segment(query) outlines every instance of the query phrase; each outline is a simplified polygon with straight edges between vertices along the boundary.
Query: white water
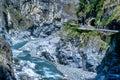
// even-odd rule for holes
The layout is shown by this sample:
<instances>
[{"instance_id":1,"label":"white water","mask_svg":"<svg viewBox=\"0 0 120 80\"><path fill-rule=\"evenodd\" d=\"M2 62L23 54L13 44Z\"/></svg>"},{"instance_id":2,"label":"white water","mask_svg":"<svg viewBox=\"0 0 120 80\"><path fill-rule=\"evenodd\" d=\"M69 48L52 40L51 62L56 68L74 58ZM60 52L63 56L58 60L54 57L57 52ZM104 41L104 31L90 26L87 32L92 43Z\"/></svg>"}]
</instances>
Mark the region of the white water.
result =
<instances>
[{"instance_id":1,"label":"white water","mask_svg":"<svg viewBox=\"0 0 120 80\"><path fill-rule=\"evenodd\" d=\"M63 76L63 74L57 70L55 66L49 62L45 60L39 58L33 57L32 58L30 54L35 54L36 52L35 50L38 45L36 44L41 44L42 47L40 48L42 48L41 51L44 50L51 52L51 53L54 52L53 46L54 46L53 43L55 44L55 41L59 40L57 39L53 38L55 39L48 40L50 41L46 40L40 39L42 40L37 39L28 41L24 41L16 44L12 47L12 49L14 60L14 67L15 75L17 78L17 80L62 80ZM39 51L36 53L40 53L40 51ZM51 43L52 45L50 45Z\"/></svg>"}]
</instances>

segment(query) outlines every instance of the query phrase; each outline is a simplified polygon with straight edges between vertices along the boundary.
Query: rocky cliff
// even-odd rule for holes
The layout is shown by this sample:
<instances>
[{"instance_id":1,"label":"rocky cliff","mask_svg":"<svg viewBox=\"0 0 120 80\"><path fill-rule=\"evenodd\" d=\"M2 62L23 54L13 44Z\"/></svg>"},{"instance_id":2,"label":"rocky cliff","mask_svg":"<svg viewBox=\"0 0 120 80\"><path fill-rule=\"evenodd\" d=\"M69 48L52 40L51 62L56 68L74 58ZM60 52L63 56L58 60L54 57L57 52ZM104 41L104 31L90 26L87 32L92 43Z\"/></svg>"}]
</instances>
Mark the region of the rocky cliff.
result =
<instances>
[{"instance_id":1,"label":"rocky cliff","mask_svg":"<svg viewBox=\"0 0 120 80\"><path fill-rule=\"evenodd\" d=\"M14 76L14 72L12 66L13 68L12 57L12 52L11 52L9 44L5 41L5 38L4 40L1 36L0 39L0 80L16 80Z\"/></svg>"},{"instance_id":2,"label":"rocky cliff","mask_svg":"<svg viewBox=\"0 0 120 80\"><path fill-rule=\"evenodd\" d=\"M110 79L115 80L119 80L120 76L119 69L120 71L119 67L120 63L119 62L119 58L120 60L119 55L120 51L119 50L120 45L119 44L120 39L119 36L120 34L118 33L113 35L112 34L111 39L110 46L107 51L106 54L103 59L100 65L96 68L97 70L98 75L96 76L96 80L112 80Z\"/></svg>"},{"instance_id":3,"label":"rocky cliff","mask_svg":"<svg viewBox=\"0 0 120 80\"><path fill-rule=\"evenodd\" d=\"M5 0L1 0L1 10L3 14L5 20L4 23L8 30L16 29L18 30L22 29L23 30L27 30L25 29L31 30L31 35L33 35L35 37L40 37L40 36L44 37L50 35L55 32L59 30L62 25L66 22L71 19L76 19L75 10L75 5L79 4L78 3L78 1L68 0L69 1L57 0L8 0L10 1Z\"/></svg>"}]
</instances>

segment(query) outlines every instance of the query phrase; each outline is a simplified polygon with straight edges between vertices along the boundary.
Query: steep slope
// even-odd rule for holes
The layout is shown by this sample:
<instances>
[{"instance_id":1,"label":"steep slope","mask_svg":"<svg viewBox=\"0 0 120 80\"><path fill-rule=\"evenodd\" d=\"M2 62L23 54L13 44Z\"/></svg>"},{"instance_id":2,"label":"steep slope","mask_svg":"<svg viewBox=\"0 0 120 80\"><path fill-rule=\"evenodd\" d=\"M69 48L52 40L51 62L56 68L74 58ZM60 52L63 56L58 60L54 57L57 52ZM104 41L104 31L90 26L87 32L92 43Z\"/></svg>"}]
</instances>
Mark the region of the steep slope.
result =
<instances>
[{"instance_id":1,"label":"steep slope","mask_svg":"<svg viewBox=\"0 0 120 80\"><path fill-rule=\"evenodd\" d=\"M31 35L33 35L35 37L41 37L39 36L45 37L52 34L53 33L59 30L62 25L66 22L71 19L76 19L75 10L75 5L79 4L78 3L78 0L74 1L74 0L69 1L57 0L8 0L10 1L5 0L1 0L1 10L3 14L5 21L5 26L8 30L13 31L13 29L18 30L23 29L21 30L25 30L27 29L31 31Z\"/></svg>"},{"instance_id":2,"label":"steep slope","mask_svg":"<svg viewBox=\"0 0 120 80\"><path fill-rule=\"evenodd\" d=\"M113 29L120 29L118 26L120 25L119 21L120 19L119 10L120 12L119 8L120 10L120 1L118 0L79 0L80 2L80 4L78 8L76 14L77 12L77 14L80 19L84 18L84 21L82 23L90 24L89 23L89 22L92 18L96 19L94 21L94 26L101 26L97 28L106 28L110 29L108 28ZM106 27L101 27L103 26L108 26Z\"/></svg>"},{"instance_id":3,"label":"steep slope","mask_svg":"<svg viewBox=\"0 0 120 80\"><path fill-rule=\"evenodd\" d=\"M12 66L13 68L12 57L12 52L11 52L9 44L5 41L6 40L1 37L0 38L0 79L3 80L16 80L14 76L14 72Z\"/></svg>"},{"instance_id":4,"label":"steep slope","mask_svg":"<svg viewBox=\"0 0 120 80\"><path fill-rule=\"evenodd\" d=\"M97 72L98 74L96 78L96 80L119 80L120 78L120 71L119 73L120 69L119 70L120 62L120 56L119 58L120 48L119 50L120 45L119 40L120 42L120 34L118 33L111 36L111 41L109 49L107 51L105 56L104 57L104 58L101 63L97 68Z\"/></svg>"}]
</instances>

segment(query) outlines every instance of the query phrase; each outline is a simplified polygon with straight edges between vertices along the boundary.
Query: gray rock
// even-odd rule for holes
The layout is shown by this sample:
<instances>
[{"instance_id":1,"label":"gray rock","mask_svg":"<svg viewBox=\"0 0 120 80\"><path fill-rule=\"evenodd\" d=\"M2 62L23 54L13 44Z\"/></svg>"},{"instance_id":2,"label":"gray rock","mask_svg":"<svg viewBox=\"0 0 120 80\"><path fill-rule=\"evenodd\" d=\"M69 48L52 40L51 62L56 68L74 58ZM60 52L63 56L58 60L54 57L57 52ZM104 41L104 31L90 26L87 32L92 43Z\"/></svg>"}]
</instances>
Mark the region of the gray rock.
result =
<instances>
[{"instance_id":1,"label":"gray rock","mask_svg":"<svg viewBox=\"0 0 120 80\"><path fill-rule=\"evenodd\" d=\"M9 13L10 17L9 22L12 21L13 23L13 25L12 25L14 29L20 28L20 26L22 23L23 25L21 27L23 27L25 29L30 29L31 31L31 35L33 35L35 37L46 37L57 31L62 27L64 23L68 21L68 20L75 19L77 20L77 18L75 14L75 5L78 5L79 1L77 0L73 1L75 0L66 1L60 0L9 0L9 2L4 1L4 4L7 4L9 6L9 5L13 7L13 8L16 12L10 13L12 12L9 11L9 7L6 8L8 8L8 13L5 14L8 15ZM18 18L14 17L14 15L12 15L17 13L18 11L19 13ZM15 19L16 20L15 22L11 19ZM25 26L24 23L26 24ZM20 20L19 18L20 16Z\"/></svg>"},{"instance_id":2,"label":"gray rock","mask_svg":"<svg viewBox=\"0 0 120 80\"><path fill-rule=\"evenodd\" d=\"M111 41L110 45L111 45L107 52L106 53L106 54L103 59L101 63L97 68L97 71L98 75L96 76L96 80L101 80L99 79L104 80L119 80L120 78L120 67L119 69L120 65L119 50L119 45L120 47L119 42L119 38L120 34L118 33L111 36Z\"/></svg>"},{"instance_id":3,"label":"gray rock","mask_svg":"<svg viewBox=\"0 0 120 80\"><path fill-rule=\"evenodd\" d=\"M56 58L58 59L58 63L65 65L68 65L74 67L81 67L81 58L78 53L77 50L78 49L69 42L62 39L61 39L59 43L57 44L56 53ZM71 40L71 42L72 42L72 41ZM74 41L73 40L73 42L74 42Z\"/></svg>"},{"instance_id":4,"label":"gray rock","mask_svg":"<svg viewBox=\"0 0 120 80\"><path fill-rule=\"evenodd\" d=\"M42 56L48 60L52 62L55 62L54 58L51 54L50 56L50 53L46 52L42 52Z\"/></svg>"},{"instance_id":5,"label":"gray rock","mask_svg":"<svg viewBox=\"0 0 120 80\"><path fill-rule=\"evenodd\" d=\"M83 36L83 39L81 35L81 39L78 37L74 36L70 38L65 40L66 39L61 39L57 45L56 52L56 57L58 61L58 63L65 65L68 65L72 67L83 68L83 70L89 71L96 72L96 68L101 62L105 54L106 51L107 50L102 47L106 47L105 42L101 41L103 40L98 39L98 36L94 36L94 38L91 34L90 38L91 37L89 40L88 38L86 42L81 40L85 40ZM83 44L81 47L80 44ZM104 46L101 45L104 44Z\"/></svg>"},{"instance_id":6,"label":"gray rock","mask_svg":"<svg viewBox=\"0 0 120 80\"><path fill-rule=\"evenodd\" d=\"M9 44L2 38L0 36L0 79L3 80L16 80L14 74L12 66L13 65L12 62L12 52L11 52Z\"/></svg>"}]
</instances>

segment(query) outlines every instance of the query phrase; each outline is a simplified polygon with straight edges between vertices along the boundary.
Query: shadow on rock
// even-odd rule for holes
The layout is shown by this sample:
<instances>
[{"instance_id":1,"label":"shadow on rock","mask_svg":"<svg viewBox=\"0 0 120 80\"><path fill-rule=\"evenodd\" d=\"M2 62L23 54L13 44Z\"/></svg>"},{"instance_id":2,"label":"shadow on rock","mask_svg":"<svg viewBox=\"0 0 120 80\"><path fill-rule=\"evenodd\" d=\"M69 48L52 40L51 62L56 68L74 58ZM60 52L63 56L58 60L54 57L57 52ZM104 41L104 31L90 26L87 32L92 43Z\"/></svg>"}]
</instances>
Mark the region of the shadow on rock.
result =
<instances>
[{"instance_id":1,"label":"shadow on rock","mask_svg":"<svg viewBox=\"0 0 120 80\"><path fill-rule=\"evenodd\" d=\"M100 65L96 68L97 72L98 75L96 76L95 80L119 80L120 78L120 33L115 33L117 34L113 34L111 37L110 47L108 49L105 56L104 57Z\"/></svg>"},{"instance_id":2,"label":"shadow on rock","mask_svg":"<svg viewBox=\"0 0 120 80\"><path fill-rule=\"evenodd\" d=\"M4 41L6 40L1 37L0 38L0 80L16 80L14 76L14 74L12 66L12 53L10 49L10 47L6 41Z\"/></svg>"}]
</instances>

